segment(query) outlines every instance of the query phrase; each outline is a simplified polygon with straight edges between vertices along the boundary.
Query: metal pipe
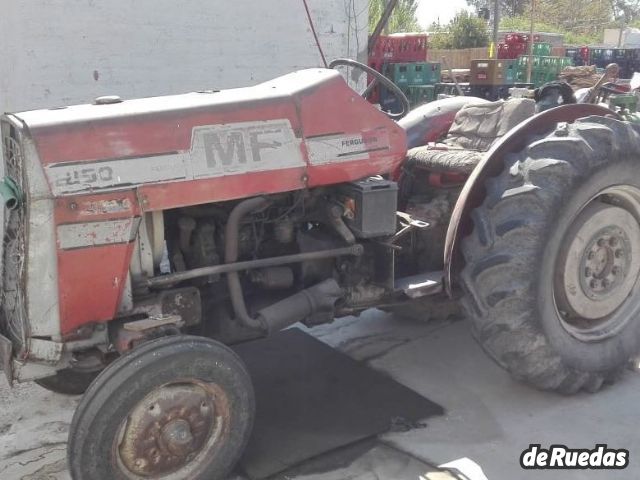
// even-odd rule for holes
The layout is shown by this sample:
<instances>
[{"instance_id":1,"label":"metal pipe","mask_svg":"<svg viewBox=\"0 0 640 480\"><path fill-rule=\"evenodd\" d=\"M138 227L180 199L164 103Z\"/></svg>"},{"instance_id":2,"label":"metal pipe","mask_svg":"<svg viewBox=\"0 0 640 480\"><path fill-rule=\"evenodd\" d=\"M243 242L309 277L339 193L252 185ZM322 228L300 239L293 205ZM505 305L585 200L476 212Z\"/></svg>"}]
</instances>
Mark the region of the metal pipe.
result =
<instances>
[{"instance_id":1,"label":"metal pipe","mask_svg":"<svg viewBox=\"0 0 640 480\"><path fill-rule=\"evenodd\" d=\"M253 269L269 267L331 258L342 256L361 256L364 250L361 244L352 245L352 246L281 256L217 265L209 266L171 274L161 275L156 277L144 279L137 285L150 288L168 286L187 280L218 274L227 274L230 272L236 272Z\"/></svg>"},{"instance_id":2,"label":"metal pipe","mask_svg":"<svg viewBox=\"0 0 640 480\"><path fill-rule=\"evenodd\" d=\"M267 333L271 333L281 330L314 314L321 312L333 312L334 304L343 294L341 289L337 282L333 279L327 279L320 283L299 292L287 298L260 310L257 314L257 318L261 320L266 327Z\"/></svg>"},{"instance_id":3,"label":"metal pipe","mask_svg":"<svg viewBox=\"0 0 640 480\"><path fill-rule=\"evenodd\" d=\"M243 201L234 207L230 214L225 227L225 263L229 264L236 262L239 255L239 241L240 221L248 214L260 210L268 206L270 202L264 197L255 197ZM243 292L238 273L238 271L232 271L227 274L227 280L231 303L237 320L248 328L264 330L265 326L259 319L255 319L248 314Z\"/></svg>"},{"instance_id":4,"label":"metal pipe","mask_svg":"<svg viewBox=\"0 0 640 480\"><path fill-rule=\"evenodd\" d=\"M464 93L461 88L454 73L452 68L449 67L448 62L445 56L442 56L441 58L443 66L448 70L459 96L464 96Z\"/></svg>"}]
</instances>

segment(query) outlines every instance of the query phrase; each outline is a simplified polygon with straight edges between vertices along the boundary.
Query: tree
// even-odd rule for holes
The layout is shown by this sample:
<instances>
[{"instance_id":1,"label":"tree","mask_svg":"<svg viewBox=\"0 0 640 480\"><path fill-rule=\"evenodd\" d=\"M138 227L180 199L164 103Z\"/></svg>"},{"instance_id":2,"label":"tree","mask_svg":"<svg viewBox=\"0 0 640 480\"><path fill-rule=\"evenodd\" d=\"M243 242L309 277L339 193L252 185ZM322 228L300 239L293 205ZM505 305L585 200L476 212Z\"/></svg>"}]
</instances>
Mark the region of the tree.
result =
<instances>
[{"instance_id":1,"label":"tree","mask_svg":"<svg viewBox=\"0 0 640 480\"><path fill-rule=\"evenodd\" d=\"M530 0L499 0L499 4L500 12L502 17L506 16L507 17L519 16L525 14L528 10L530 4ZM476 12L483 8L487 8L493 13L494 1L492 0L467 0L467 4L475 8Z\"/></svg>"},{"instance_id":2,"label":"tree","mask_svg":"<svg viewBox=\"0 0 640 480\"><path fill-rule=\"evenodd\" d=\"M433 48L446 49L462 49L469 48L486 47L489 42L489 36L485 21L466 11L459 11L448 25L442 26L432 25L430 37L430 44Z\"/></svg>"},{"instance_id":3,"label":"tree","mask_svg":"<svg viewBox=\"0 0 640 480\"><path fill-rule=\"evenodd\" d=\"M640 18L640 0L612 0L612 4L613 14L616 19L623 19L627 23L633 23L637 22Z\"/></svg>"},{"instance_id":4,"label":"tree","mask_svg":"<svg viewBox=\"0 0 640 480\"><path fill-rule=\"evenodd\" d=\"M415 32L421 30L419 23L416 16L416 12L418 5L416 0L399 0L391 16L387 25L387 31L390 33ZM369 32L372 32L384 12L387 2L386 0L369 0Z\"/></svg>"},{"instance_id":5,"label":"tree","mask_svg":"<svg viewBox=\"0 0 640 480\"><path fill-rule=\"evenodd\" d=\"M560 33L564 35L565 43L574 45L585 44L597 44L602 42L602 35L604 28L617 28L618 24L612 24L612 20L619 15L615 12L623 12L622 7L615 7L623 4L627 11L627 17L636 18L633 13L635 5L640 5L640 0L535 0L534 31L542 32ZM499 28L504 31L513 31L528 32L530 28L531 5L529 3L524 14L511 17L502 17Z\"/></svg>"},{"instance_id":6,"label":"tree","mask_svg":"<svg viewBox=\"0 0 640 480\"><path fill-rule=\"evenodd\" d=\"M568 45L579 45L596 44L602 40L599 35L588 35L569 31L559 26L542 21L536 20L534 23L534 32L560 33L564 35L564 42ZM530 17L526 16L519 16L502 19L500 23L500 30L504 31L529 32L530 28Z\"/></svg>"}]
</instances>

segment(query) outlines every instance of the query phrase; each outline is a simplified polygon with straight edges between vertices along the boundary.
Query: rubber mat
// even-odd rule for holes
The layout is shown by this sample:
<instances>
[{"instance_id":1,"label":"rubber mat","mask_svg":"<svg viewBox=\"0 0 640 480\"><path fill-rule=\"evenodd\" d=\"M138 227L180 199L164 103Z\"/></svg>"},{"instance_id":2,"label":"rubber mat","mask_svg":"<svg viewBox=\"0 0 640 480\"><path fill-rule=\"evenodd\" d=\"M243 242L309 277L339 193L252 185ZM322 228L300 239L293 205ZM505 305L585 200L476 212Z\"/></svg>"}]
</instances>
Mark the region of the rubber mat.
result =
<instances>
[{"instance_id":1,"label":"rubber mat","mask_svg":"<svg viewBox=\"0 0 640 480\"><path fill-rule=\"evenodd\" d=\"M254 384L257 407L253 433L240 465L241 470L253 480L266 478L318 455L388 431L396 424L410 425L430 416L442 414L443 408L389 377L362 364L298 329L293 328L278 333L266 339L239 345L234 348L246 364Z\"/></svg>"}]
</instances>

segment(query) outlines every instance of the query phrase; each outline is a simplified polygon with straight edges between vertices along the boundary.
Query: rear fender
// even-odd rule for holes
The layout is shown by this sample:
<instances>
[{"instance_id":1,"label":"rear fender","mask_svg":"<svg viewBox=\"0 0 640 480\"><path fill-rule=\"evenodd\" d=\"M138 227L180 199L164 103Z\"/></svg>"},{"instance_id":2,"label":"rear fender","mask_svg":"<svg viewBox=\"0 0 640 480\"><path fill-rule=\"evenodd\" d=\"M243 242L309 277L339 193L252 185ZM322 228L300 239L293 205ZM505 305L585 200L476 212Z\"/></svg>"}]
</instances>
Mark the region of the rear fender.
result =
<instances>
[{"instance_id":1,"label":"rear fender","mask_svg":"<svg viewBox=\"0 0 640 480\"><path fill-rule=\"evenodd\" d=\"M472 224L470 217L471 210L482 203L485 194L484 185L488 178L498 175L504 169L504 160L509 153L521 151L525 147L530 136L543 134L555 128L558 122L572 122L580 118L591 116L612 116L619 118L617 114L605 107L589 104L567 104L545 111L530 118L518 125L494 144L474 170L466 182L453 210L447 232L444 252L445 286L447 293L451 296L454 276L462 266L462 261L460 251L460 242L463 236L471 230Z\"/></svg>"}]
</instances>

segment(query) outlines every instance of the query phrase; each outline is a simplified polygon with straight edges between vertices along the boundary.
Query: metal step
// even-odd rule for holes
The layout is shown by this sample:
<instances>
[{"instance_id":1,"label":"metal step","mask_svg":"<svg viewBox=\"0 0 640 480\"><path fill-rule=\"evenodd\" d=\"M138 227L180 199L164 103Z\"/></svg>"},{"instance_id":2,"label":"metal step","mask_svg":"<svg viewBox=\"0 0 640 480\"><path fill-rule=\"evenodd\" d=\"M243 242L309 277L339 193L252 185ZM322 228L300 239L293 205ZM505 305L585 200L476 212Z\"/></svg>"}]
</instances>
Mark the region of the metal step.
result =
<instances>
[{"instance_id":1,"label":"metal step","mask_svg":"<svg viewBox=\"0 0 640 480\"><path fill-rule=\"evenodd\" d=\"M408 297L414 299L431 295L435 295L443 291L444 271L434 271L419 274L407 277L399 278L395 280L395 290L398 292L402 292Z\"/></svg>"}]
</instances>

